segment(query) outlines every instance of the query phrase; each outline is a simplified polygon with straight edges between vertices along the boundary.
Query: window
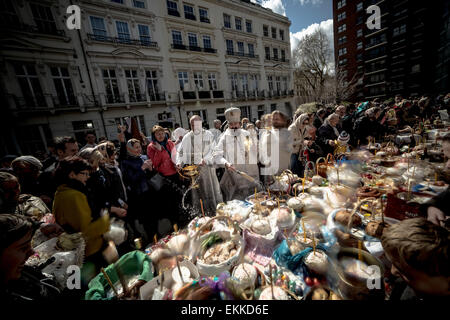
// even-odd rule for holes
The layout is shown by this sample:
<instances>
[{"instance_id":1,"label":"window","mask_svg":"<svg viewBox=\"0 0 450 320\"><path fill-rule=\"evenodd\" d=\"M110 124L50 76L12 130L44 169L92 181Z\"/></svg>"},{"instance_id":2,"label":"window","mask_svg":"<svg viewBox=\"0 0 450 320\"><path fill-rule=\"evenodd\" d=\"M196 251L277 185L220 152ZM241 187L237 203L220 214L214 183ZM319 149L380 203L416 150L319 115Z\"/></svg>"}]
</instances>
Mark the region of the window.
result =
<instances>
[{"instance_id":1,"label":"window","mask_svg":"<svg viewBox=\"0 0 450 320\"><path fill-rule=\"evenodd\" d=\"M345 47L340 49L339 48L338 54L339 56L343 55L347 53L347 49Z\"/></svg>"},{"instance_id":2,"label":"window","mask_svg":"<svg viewBox=\"0 0 450 320\"><path fill-rule=\"evenodd\" d=\"M125 75L128 89L129 97L130 101L132 102L143 101L143 96L142 98L141 91L139 82L139 78L137 76L137 71L135 70L125 70Z\"/></svg>"},{"instance_id":3,"label":"window","mask_svg":"<svg viewBox=\"0 0 450 320\"><path fill-rule=\"evenodd\" d=\"M341 0L343 1L338 1L337 6L338 9L340 9L346 5L346 0Z\"/></svg>"},{"instance_id":4,"label":"window","mask_svg":"<svg viewBox=\"0 0 450 320\"><path fill-rule=\"evenodd\" d=\"M216 75L215 73L209 73L208 75L208 79L209 89L212 90L217 90L218 88L217 84Z\"/></svg>"},{"instance_id":5,"label":"window","mask_svg":"<svg viewBox=\"0 0 450 320\"><path fill-rule=\"evenodd\" d=\"M263 35L266 37L270 36L269 35L269 30L268 26L265 26L264 24L263 29Z\"/></svg>"},{"instance_id":6,"label":"window","mask_svg":"<svg viewBox=\"0 0 450 320\"><path fill-rule=\"evenodd\" d=\"M357 62L359 62L363 61L363 57L362 53L358 53L360 54L357 54L356 58Z\"/></svg>"},{"instance_id":7,"label":"window","mask_svg":"<svg viewBox=\"0 0 450 320\"><path fill-rule=\"evenodd\" d=\"M347 64L347 58L345 58L340 60L339 59L339 64L340 66L343 65Z\"/></svg>"},{"instance_id":8,"label":"window","mask_svg":"<svg viewBox=\"0 0 450 320\"><path fill-rule=\"evenodd\" d=\"M281 78L282 77L278 76L276 78L276 90L279 91L281 90Z\"/></svg>"},{"instance_id":9,"label":"window","mask_svg":"<svg viewBox=\"0 0 450 320\"><path fill-rule=\"evenodd\" d=\"M178 72L178 76L180 88L181 91L184 91L186 87L189 83L188 74L187 72Z\"/></svg>"},{"instance_id":10,"label":"window","mask_svg":"<svg viewBox=\"0 0 450 320\"><path fill-rule=\"evenodd\" d=\"M238 40L237 45L239 55L244 55L244 44L243 42L239 42Z\"/></svg>"},{"instance_id":11,"label":"window","mask_svg":"<svg viewBox=\"0 0 450 320\"><path fill-rule=\"evenodd\" d=\"M227 54L229 54L233 55L234 53L234 49L233 40L228 40L227 38L226 42Z\"/></svg>"},{"instance_id":12,"label":"window","mask_svg":"<svg viewBox=\"0 0 450 320\"><path fill-rule=\"evenodd\" d=\"M5 0L1 2L0 3L0 18L2 22L3 25L19 25L19 21L18 17L11 0Z\"/></svg>"},{"instance_id":13,"label":"window","mask_svg":"<svg viewBox=\"0 0 450 320\"><path fill-rule=\"evenodd\" d=\"M195 47L193 48L198 47L197 35L193 33L188 33L188 38L190 48Z\"/></svg>"},{"instance_id":14,"label":"window","mask_svg":"<svg viewBox=\"0 0 450 320\"><path fill-rule=\"evenodd\" d=\"M338 27L338 33L342 32L346 30L346 24L344 24Z\"/></svg>"},{"instance_id":15,"label":"window","mask_svg":"<svg viewBox=\"0 0 450 320\"><path fill-rule=\"evenodd\" d=\"M363 34L363 30L362 29L358 29L357 32L357 37L361 37Z\"/></svg>"},{"instance_id":16,"label":"window","mask_svg":"<svg viewBox=\"0 0 450 320\"><path fill-rule=\"evenodd\" d=\"M212 48L211 40L210 36L204 35L203 38L203 47L206 48Z\"/></svg>"},{"instance_id":17,"label":"window","mask_svg":"<svg viewBox=\"0 0 450 320\"><path fill-rule=\"evenodd\" d=\"M58 105L76 105L76 101L75 96L73 90L72 83L69 74L68 69L64 67L51 67L51 73L56 92L58 99Z\"/></svg>"},{"instance_id":18,"label":"window","mask_svg":"<svg viewBox=\"0 0 450 320\"><path fill-rule=\"evenodd\" d=\"M137 8L145 8L145 1L133 0L133 6Z\"/></svg>"},{"instance_id":19,"label":"window","mask_svg":"<svg viewBox=\"0 0 450 320\"><path fill-rule=\"evenodd\" d=\"M200 20L201 22L210 23L210 21L208 17L208 10L204 8L199 8L199 12Z\"/></svg>"},{"instance_id":20,"label":"window","mask_svg":"<svg viewBox=\"0 0 450 320\"><path fill-rule=\"evenodd\" d=\"M173 29L172 34L173 44L180 45L182 45L183 44L181 32L174 30Z\"/></svg>"},{"instance_id":21,"label":"window","mask_svg":"<svg viewBox=\"0 0 450 320\"><path fill-rule=\"evenodd\" d=\"M141 43L145 45L149 45L151 42L151 40L149 28L147 25L138 25L139 35Z\"/></svg>"},{"instance_id":22,"label":"window","mask_svg":"<svg viewBox=\"0 0 450 320\"><path fill-rule=\"evenodd\" d=\"M104 83L106 94L106 99L108 103L115 103L122 102L119 92L118 84L116 76L115 71L114 69L103 69L103 73Z\"/></svg>"},{"instance_id":23,"label":"window","mask_svg":"<svg viewBox=\"0 0 450 320\"><path fill-rule=\"evenodd\" d=\"M280 38L283 42L285 40L284 37L284 30L281 30L280 28L279 32Z\"/></svg>"},{"instance_id":24,"label":"window","mask_svg":"<svg viewBox=\"0 0 450 320\"><path fill-rule=\"evenodd\" d=\"M356 25L359 25L363 23L363 16L358 16L357 18Z\"/></svg>"},{"instance_id":25,"label":"window","mask_svg":"<svg viewBox=\"0 0 450 320\"><path fill-rule=\"evenodd\" d=\"M232 92L233 91L238 91L238 75L235 73L234 73L230 75L231 83Z\"/></svg>"},{"instance_id":26,"label":"window","mask_svg":"<svg viewBox=\"0 0 450 320\"><path fill-rule=\"evenodd\" d=\"M282 49L281 52L281 60L284 61L286 60L285 50Z\"/></svg>"},{"instance_id":27,"label":"window","mask_svg":"<svg viewBox=\"0 0 450 320\"><path fill-rule=\"evenodd\" d=\"M250 56L254 56L254 45L252 44L248 44L248 53Z\"/></svg>"},{"instance_id":28,"label":"window","mask_svg":"<svg viewBox=\"0 0 450 320\"><path fill-rule=\"evenodd\" d=\"M139 133L140 132L146 132L145 121L144 115L138 115L140 116L136 116L130 117L135 119L138 126ZM115 121L117 125L123 125L127 122L126 117L121 117L123 118L115 118ZM80 141L82 140L78 140L76 141Z\"/></svg>"},{"instance_id":29,"label":"window","mask_svg":"<svg viewBox=\"0 0 450 320\"><path fill-rule=\"evenodd\" d=\"M95 17L91 16L90 18L92 29L93 34L95 35L95 39L98 40L104 40L107 35L107 33L103 18Z\"/></svg>"},{"instance_id":30,"label":"window","mask_svg":"<svg viewBox=\"0 0 450 320\"><path fill-rule=\"evenodd\" d=\"M117 34L120 42L125 42L125 43L129 42L130 38L130 35L127 22L116 21Z\"/></svg>"},{"instance_id":31,"label":"window","mask_svg":"<svg viewBox=\"0 0 450 320\"><path fill-rule=\"evenodd\" d=\"M262 117L265 113L265 106L263 105L259 105L258 108L258 119L261 119Z\"/></svg>"},{"instance_id":32,"label":"window","mask_svg":"<svg viewBox=\"0 0 450 320\"><path fill-rule=\"evenodd\" d=\"M25 100L26 105L33 106L46 106L46 105L42 90L34 65L26 64L22 65L18 64L14 66L18 81L23 95Z\"/></svg>"},{"instance_id":33,"label":"window","mask_svg":"<svg viewBox=\"0 0 450 320\"><path fill-rule=\"evenodd\" d=\"M265 58L266 60L270 60L270 47L265 47Z\"/></svg>"},{"instance_id":34,"label":"window","mask_svg":"<svg viewBox=\"0 0 450 320\"><path fill-rule=\"evenodd\" d=\"M54 20L50 7L39 5L32 3L30 5L33 17L39 31L41 32L53 34L57 33L55 20Z\"/></svg>"},{"instance_id":35,"label":"window","mask_svg":"<svg viewBox=\"0 0 450 320\"><path fill-rule=\"evenodd\" d=\"M277 48L273 48L273 58L274 60L278 60L278 49Z\"/></svg>"},{"instance_id":36,"label":"window","mask_svg":"<svg viewBox=\"0 0 450 320\"><path fill-rule=\"evenodd\" d=\"M342 44L346 43L347 39L347 36L343 36L343 37L338 38L338 44Z\"/></svg>"},{"instance_id":37,"label":"window","mask_svg":"<svg viewBox=\"0 0 450 320\"><path fill-rule=\"evenodd\" d=\"M246 74L242 74L241 77L242 91L249 91L248 82L248 75Z\"/></svg>"},{"instance_id":38,"label":"window","mask_svg":"<svg viewBox=\"0 0 450 320\"><path fill-rule=\"evenodd\" d=\"M345 11L339 14L338 15L338 21L340 21L346 18L346 12Z\"/></svg>"},{"instance_id":39,"label":"window","mask_svg":"<svg viewBox=\"0 0 450 320\"><path fill-rule=\"evenodd\" d=\"M194 83L197 89L198 90L202 90L204 89L204 85L203 76L201 72L195 72L193 73L194 79Z\"/></svg>"},{"instance_id":40,"label":"window","mask_svg":"<svg viewBox=\"0 0 450 320\"><path fill-rule=\"evenodd\" d=\"M404 24L398 27L395 27L393 31L393 36L396 36L402 34L406 32L406 24Z\"/></svg>"},{"instance_id":41,"label":"window","mask_svg":"<svg viewBox=\"0 0 450 320\"><path fill-rule=\"evenodd\" d=\"M231 17L229 15L225 14L223 14L224 23L224 27L227 28L231 28Z\"/></svg>"},{"instance_id":42,"label":"window","mask_svg":"<svg viewBox=\"0 0 450 320\"><path fill-rule=\"evenodd\" d=\"M256 91L254 90L258 91L258 76L255 74L251 75L250 76L250 87L251 85L250 90L252 91Z\"/></svg>"},{"instance_id":43,"label":"window","mask_svg":"<svg viewBox=\"0 0 450 320\"><path fill-rule=\"evenodd\" d=\"M185 18L188 19L192 20L196 20L196 18L194 14L194 8L190 5L184 4L184 8Z\"/></svg>"},{"instance_id":44,"label":"window","mask_svg":"<svg viewBox=\"0 0 450 320\"><path fill-rule=\"evenodd\" d=\"M286 77L282 77L282 90L287 90L288 88L288 78Z\"/></svg>"},{"instance_id":45,"label":"window","mask_svg":"<svg viewBox=\"0 0 450 320\"><path fill-rule=\"evenodd\" d=\"M272 34L272 38L276 39L276 28L273 28L272 26L271 30Z\"/></svg>"},{"instance_id":46,"label":"window","mask_svg":"<svg viewBox=\"0 0 450 320\"><path fill-rule=\"evenodd\" d=\"M267 76L268 85L269 89L269 91L273 91L273 77L271 76Z\"/></svg>"},{"instance_id":47,"label":"window","mask_svg":"<svg viewBox=\"0 0 450 320\"><path fill-rule=\"evenodd\" d=\"M147 70L146 73L146 79L147 91L151 101L156 101L160 99L158 99L159 93L159 88L158 84L157 71L155 70Z\"/></svg>"},{"instance_id":48,"label":"window","mask_svg":"<svg viewBox=\"0 0 450 320\"><path fill-rule=\"evenodd\" d=\"M357 45L357 50L364 48L363 47L363 43L362 42L358 42Z\"/></svg>"},{"instance_id":49,"label":"window","mask_svg":"<svg viewBox=\"0 0 450 320\"><path fill-rule=\"evenodd\" d=\"M271 104L271 112L275 111L277 108L277 104Z\"/></svg>"},{"instance_id":50,"label":"window","mask_svg":"<svg viewBox=\"0 0 450 320\"><path fill-rule=\"evenodd\" d=\"M216 118L220 120L221 120L222 123L226 120L225 115L224 117L225 109L226 108L217 108L216 111Z\"/></svg>"},{"instance_id":51,"label":"window","mask_svg":"<svg viewBox=\"0 0 450 320\"><path fill-rule=\"evenodd\" d=\"M235 26L236 30L242 30L242 20L241 18L237 18L236 16L235 21Z\"/></svg>"},{"instance_id":52,"label":"window","mask_svg":"<svg viewBox=\"0 0 450 320\"><path fill-rule=\"evenodd\" d=\"M241 116L242 118L246 118L251 119L251 110L250 106L241 106L243 107L239 107L241 111Z\"/></svg>"},{"instance_id":53,"label":"window","mask_svg":"<svg viewBox=\"0 0 450 320\"><path fill-rule=\"evenodd\" d=\"M420 64L415 64L417 65L413 65L411 69L411 73L416 73L420 72L421 68L420 69Z\"/></svg>"},{"instance_id":54,"label":"window","mask_svg":"<svg viewBox=\"0 0 450 320\"><path fill-rule=\"evenodd\" d=\"M248 33L252 33L252 21L248 20L246 20L246 32Z\"/></svg>"},{"instance_id":55,"label":"window","mask_svg":"<svg viewBox=\"0 0 450 320\"><path fill-rule=\"evenodd\" d=\"M173 1L167 0L167 4L168 12L169 15L178 16L179 18L180 14L178 10L177 2Z\"/></svg>"},{"instance_id":56,"label":"window","mask_svg":"<svg viewBox=\"0 0 450 320\"><path fill-rule=\"evenodd\" d=\"M119 3L119 4L123 4L123 0L109 0L112 2Z\"/></svg>"},{"instance_id":57,"label":"window","mask_svg":"<svg viewBox=\"0 0 450 320\"><path fill-rule=\"evenodd\" d=\"M363 10L363 2L359 2L356 7L356 11L358 12L362 10Z\"/></svg>"}]
</instances>

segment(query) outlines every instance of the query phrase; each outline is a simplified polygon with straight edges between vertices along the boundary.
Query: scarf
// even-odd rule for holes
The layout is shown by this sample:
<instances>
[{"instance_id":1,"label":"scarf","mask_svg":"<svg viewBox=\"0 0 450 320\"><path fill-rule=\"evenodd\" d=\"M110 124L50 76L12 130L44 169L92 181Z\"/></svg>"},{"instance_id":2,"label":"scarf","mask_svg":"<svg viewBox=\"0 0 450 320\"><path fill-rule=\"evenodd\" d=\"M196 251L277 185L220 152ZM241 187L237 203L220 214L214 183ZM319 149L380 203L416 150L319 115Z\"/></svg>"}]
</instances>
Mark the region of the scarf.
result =
<instances>
[{"instance_id":1,"label":"scarf","mask_svg":"<svg viewBox=\"0 0 450 320\"><path fill-rule=\"evenodd\" d=\"M137 158L141 156L140 154L136 154L135 150L134 149L133 145L131 141L128 141L126 147L127 148L127 152L128 156L135 158Z\"/></svg>"},{"instance_id":2,"label":"scarf","mask_svg":"<svg viewBox=\"0 0 450 320\"><path fill-rule=\"evenodd\" d=\"M166 150L169 155L169 157L171 157L171 153L169 149L168 148L167 143L168 145L168 136L166 133L164 140L161 142L158 141L154 135L153 133L152 136L154 142L159 144Z\"/></svg>"}]
</instances>

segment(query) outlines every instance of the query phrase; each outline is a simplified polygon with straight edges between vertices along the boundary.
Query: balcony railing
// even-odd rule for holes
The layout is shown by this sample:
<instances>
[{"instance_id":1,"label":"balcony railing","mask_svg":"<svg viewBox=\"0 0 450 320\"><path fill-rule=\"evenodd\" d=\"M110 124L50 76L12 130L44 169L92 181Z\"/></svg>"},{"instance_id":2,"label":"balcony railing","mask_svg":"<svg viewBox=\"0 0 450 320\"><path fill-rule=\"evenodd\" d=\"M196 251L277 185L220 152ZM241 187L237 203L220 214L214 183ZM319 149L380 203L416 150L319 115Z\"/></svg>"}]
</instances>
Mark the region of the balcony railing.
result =
<instances>
[{"instance_id":1,"label":"balcony railing","mask_svg":"<svg viewBox=\"0 0 450 320\"><path fill-rule=\"evenodd\" d=\"M187 50L196 52L215 53L217 52L217 49L211 48L204 48L197 46L188 46L181 44L172 44L172 48L174 49L181 50Z\"/></svg>"},{"instance_id":2,"label":"balcony railing","mask_svg":"<svg viewBox=\"0 0 450 320\"><path fill-rule=\"evenodd\" d=\"M166 100L164 91L163 93L155 92L157 93L149 93L150 102L151 101L164 101Z\"/></svg>"},{"instance_id":3,"label":"balcony railing","mask_svg":"<svg viewBox=\"0 0 450 320\"><path fill-rule=\"evenodd\" d=\"M252 58L258 58L258 55L257 55L250 53L246 53L233 51L227 50L227 55L243 57Z\"/></svg>"},{"instance_id":4,"label":"balcony railing","mask_svg":"<svg viewBox=\"0 0 450 320\"><path fill-rule=\"evenodd\" d=\"M194 91L182 91L182 95L184 100L193 100L197 99L196 94L196 92Z\"/></svg>"},{"instance_id":5,"label":"balcony railing","mask_svg":"<svg viewBox=\"0 0 450 320\"><path fill-rule=\"evenodd\" d=\"M257 93L258 97L263 98L265 98L265 91L263 90L259 91L257 91Z\"/></svg>"},{"instance_id":6,"label":"balcony railing","mask_svg":"<svg viewBox=\"0 0 450 320\"><path fill-rule=\"evenodd\" d=\"M134 94L130 94L128 95L130 103L131 102L143 102L147 101L145 94L136 93Z\"/></svg>"},{"instance_id":7,"label":"balcony railing","mask_svg":"<svg viewBox=\"0 0 450 320\"><path fill-rule=\"evenodd\" d=\"M153 42L148 40L135 39L131 39L114 37L104 36L102 35L88 34L88 39L91 40L104 42L115 43L134 45L144 46L149 47L158 47L158 46L157 42Z\"/></svg>"},{"instance_id":8,"label":"balcony railing","mask_svg":"<svg viewBox=\"0 0 450 320\"><path fill-rule=\"evenodd\" d=\"M199 99L209 99L211 98L211 94L210 91L198 91L198 95Z\"/></svg>"},{"instance_id":9,"label":"balcony railing","mask_svg":"<svg viewBox=\"0 0 450 320\"><path fill-rule=\"evenodd\" d=\"M106 100L106 103L110 104L125 103L124 95L122 94L116 95L110 94L105 96Z\"/></svg>"},{"instance_id":10,"label":"balcony railing","mask_svg":"<svg viewBox=\"0 0 450 320\"><path fill-rule=\"evenodd\" d=\"M210 23L210 19L206 17L200 16L200 21L206 23Z\"/></svg>"},{"instance_id":11,"label":"balcony railing","mask_svg":"<svg viewBox=\"0 0 450 320\"><path fill-rule=\"evenodd\" d=\"M239 99L245 98L245 92L243 91L235 91L235 96Z\"/></svg>"},{"instance_id":12,"label":"balcony railing","mask_svg":"<svg viewBox=\"0 0 450 320\"><path fill-rule=\"evenodd\" d=\"M188 19L192 20L196 20L196 16L193 14L189 13L185 13L185 18Z\"/></svg>"},{"instance_id":13,"label":"balcony railing","mask_svg":"<svg viewBox=\"0 0 450 320\"><path fill-rule=\"evenodd\" d=\"M179 17L181 16L178 10L168 8L168 15L176 16Z\"/></svg>"},{"instance_id":14,"label":"balcony railing","mask_svg":"<svg viewBox=\"0 0 450 320\"><path fill-rule=\"evenodd\" d=\"M53 104L56 107L67 108L74 107L78 107L78 105L76 97L73 95L71 95L67 97L63 96L52 96Z\"/></svg>"},{"instance_id":15,"label":"balcony railing","mask_svg":"<svg viewBox=\"0 0 450 320\"><path fill-rule=\"evenodd\" d=\"M47 34L49 35L64 36L65 34L64 30L62 30L56 29L56 25L46 25L46 27L42 26L36 26L25 24L20 23L14 24L7 24L3 22L4 23L0 23L0 24L3 29L7 29L20 31L34 33Z\"/></svg>"},{"instance_id":16,"label":"balcony railing","mask_svg":"<svg viewBox=\"0 0 450 320\"><path fill-rule=\"evenodd\" d=\"M217 90L213 91L213 98L218 99L223 99L224 97L224 92L222 91Z\"/></svg>"}]
</instances>

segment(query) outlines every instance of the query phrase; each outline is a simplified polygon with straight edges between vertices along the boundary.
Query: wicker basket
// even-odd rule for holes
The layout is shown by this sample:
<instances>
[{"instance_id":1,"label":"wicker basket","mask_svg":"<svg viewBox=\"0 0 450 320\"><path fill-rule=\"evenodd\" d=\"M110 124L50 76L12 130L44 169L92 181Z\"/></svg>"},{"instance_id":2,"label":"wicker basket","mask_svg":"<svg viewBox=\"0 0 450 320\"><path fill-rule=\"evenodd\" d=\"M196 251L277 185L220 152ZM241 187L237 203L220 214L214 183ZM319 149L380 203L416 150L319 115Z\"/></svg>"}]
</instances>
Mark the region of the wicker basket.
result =
<instances>
[{"instance_id":1,"label":"wicker basket","mask_svg":"<svg viewBox=\"0 0 450 320\"><path fill-rule=\"evenodd\" d=\"M332 162L334 161L333 155L330 153L329 153L326 158L321 157L316 160L316 169L317 175L319 175L326 179L327 177L327 170L329 166L332 166ZM320 163L321 160L324 160L324 163ZM331 163L329 160L331 157Z\"/></svg>"},{"instance_id":2,"label":"wicker basket","mask_svg":"<svg viewBox=\"0 0 450 320\"><path fill-rule=\"evenodd\" d=\"M296 294L289 290L285 288L277 286L279 288L286 292L289 296L293 298L293 300L302 300L302 298L299 298ZM263 287L261 287L261 291L262 291L267 288L270 288L270 284L267 285Z\"/></svg>"},{"instance_id":3,"label":"wicker basket","mask_svg":"<svg viewBox=\"0 0 450 320\"><path fill-rule=\"evenodd\" d=\"M232 220L232 219L226 216L216 216L203 225L194 236L191 243L191 259L197 266L199 273L206 276L215 276L225 271L230 271L232 267L240 263L243 257L245 248L245 243L242 237L239 233L239 228ZM238 246L236 254L223 262L216 264L207 264L202 262L197 259L203 252L201 245L202 241L213 234L217 235L223 239L229 240L236 237L236 245ZM201 235L202 230L206 228L217 219L224 219L233 225L234 229L233 232L224 230L218 231L213 231L203 235Z\"/></svg>"}]
</instances>

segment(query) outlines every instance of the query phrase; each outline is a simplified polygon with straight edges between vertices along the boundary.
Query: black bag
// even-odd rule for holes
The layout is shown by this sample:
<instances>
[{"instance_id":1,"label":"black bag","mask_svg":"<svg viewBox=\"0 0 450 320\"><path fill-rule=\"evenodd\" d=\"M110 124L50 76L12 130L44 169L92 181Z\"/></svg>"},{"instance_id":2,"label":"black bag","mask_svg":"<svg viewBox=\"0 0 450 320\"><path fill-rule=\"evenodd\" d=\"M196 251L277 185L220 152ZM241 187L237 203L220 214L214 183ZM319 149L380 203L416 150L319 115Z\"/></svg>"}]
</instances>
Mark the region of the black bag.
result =
<instances>
[{"instance_id":1,"label":"black bag","mask_svg":"<svg viewBox=\"0 0 450 320\"><path fill-rule=\"evenodd\" d=\"M155 173L148 181L149 186L155 191L160 191L162 187L163 187L165 183L165 179L161 174L157 173Z\"/></svg>"}]
</instances>

